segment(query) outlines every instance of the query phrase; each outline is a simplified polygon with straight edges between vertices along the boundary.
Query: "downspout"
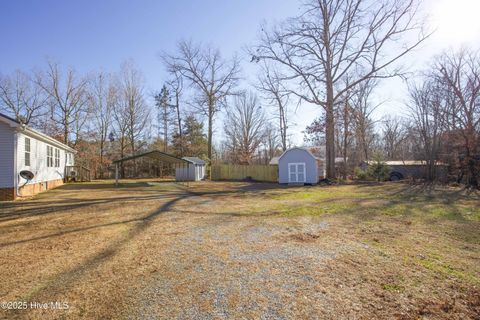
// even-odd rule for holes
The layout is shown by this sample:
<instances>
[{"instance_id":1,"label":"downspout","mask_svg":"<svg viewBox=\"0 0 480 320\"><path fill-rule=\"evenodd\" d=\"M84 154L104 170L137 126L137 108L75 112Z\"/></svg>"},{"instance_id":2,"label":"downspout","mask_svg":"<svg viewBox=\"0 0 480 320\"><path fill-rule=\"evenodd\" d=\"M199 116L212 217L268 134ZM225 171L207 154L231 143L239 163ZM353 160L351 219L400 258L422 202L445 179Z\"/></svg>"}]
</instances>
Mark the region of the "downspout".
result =
<instances>
[{"instance_id":1,"label":"downspout","mask_svg":"<svg viewBox=\"0 0 480 320\"><path fill-rule=\"evenodd\" d=\"M18 142L18 133L15 129L14 136L14 186L16 194L16 197L21 197L19 189L19 185L18 166L17 160Z\"/></svg>"}]
</instances>

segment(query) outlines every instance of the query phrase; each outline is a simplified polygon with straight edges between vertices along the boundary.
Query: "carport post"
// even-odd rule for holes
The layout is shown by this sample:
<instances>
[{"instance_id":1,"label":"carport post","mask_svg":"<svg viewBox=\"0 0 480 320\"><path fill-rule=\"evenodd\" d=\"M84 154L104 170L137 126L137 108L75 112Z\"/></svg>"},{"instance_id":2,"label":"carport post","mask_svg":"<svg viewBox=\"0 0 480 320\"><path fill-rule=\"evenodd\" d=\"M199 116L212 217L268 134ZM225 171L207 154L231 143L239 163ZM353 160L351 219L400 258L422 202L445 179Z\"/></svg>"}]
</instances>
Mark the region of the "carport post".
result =
<instances>
[{"instance_id":1,"label":"carport post","mask_svg":"<svg viewBox=\"0 0 480 320\"><path fill-rule=\"evenodd\" d=\"M118 187L118 182L119 170L119 166L117 162L115 165L115 186Z\"/></svg>"}]
</instances>

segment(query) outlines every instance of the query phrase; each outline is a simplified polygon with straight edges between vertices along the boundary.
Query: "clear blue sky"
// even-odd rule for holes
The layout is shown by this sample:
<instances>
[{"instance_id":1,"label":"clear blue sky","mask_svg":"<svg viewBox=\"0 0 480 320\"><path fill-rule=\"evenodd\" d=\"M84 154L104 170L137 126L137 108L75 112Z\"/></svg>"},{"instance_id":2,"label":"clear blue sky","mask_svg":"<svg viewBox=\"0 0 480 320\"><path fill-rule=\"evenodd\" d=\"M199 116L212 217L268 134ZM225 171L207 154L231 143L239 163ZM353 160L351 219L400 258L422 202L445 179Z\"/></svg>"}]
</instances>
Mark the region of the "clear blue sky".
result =
<instances>
[{"instance_id":1,"label":"clear blue sky","mask_svg":"<svg viewBox=\"0 0 480 320\"><path fill-rule=\"evenodd\" d=\"M265 20L270 22L281 20L298 12L300 0L173 0L157 1L71 0L6 0L0 2L0 28L1 32L0 63L0 73L9 73L16 69L30 70L35 67L44 67L47 57L73 67L82 73L102 69L108 72L118 70L121 63L131 58L145 75L147 92L158 90L164 81L164 71L157 55L163 50L172 51L178 39L192 39L196 41L209 42L219 47L225 57L231 56L235 52L241 53L241 48L255 40L260 23ZM480 0L424 0L424 11L431 15L433 28L438 28L437 33L419 50L404 61L415 69L422 68L427 60L445 48L469 44L477 47L480 42L480 20L477 16L480 9ZM377 100L388 100L379 110L380 115L397 112L405 101L405 88L399 79L384 82L378 92ZM291 127L295 133L294 141L301 144L301 131L320 112L310 106L301 106L293 120L298 124ZM253 78L252 66L246 63L245 76Z\"/></svg>"},{"instance_id":2,"label":"clear blue sky","mask_svg":"<svg viewBox=\"0 0 480 320\"><path fill-rule=\"evenodd\" d=\"M28 69L37 66L44 66L46 57L50 57L64 64L73 66L82 72L103 68L107 71L113 71L118 69L122 61L132 58L146 75L147 87L153 89L162 85L162 67L158 57L159 52L163 50L172 51L178 39L192 39L196 41L209 42L219 47L225 56L241 51L242 46L254 40L259 26L263 19L281 19L295 13L298 7L298 2L294 0L230 1L224 0L180 1L116 1L112 0L92 1L31 1L2 1L0 5L0 30L2 30L2 47L0 51L0 71L7 73L17 68Z\"/></svg>"}]
</instances>

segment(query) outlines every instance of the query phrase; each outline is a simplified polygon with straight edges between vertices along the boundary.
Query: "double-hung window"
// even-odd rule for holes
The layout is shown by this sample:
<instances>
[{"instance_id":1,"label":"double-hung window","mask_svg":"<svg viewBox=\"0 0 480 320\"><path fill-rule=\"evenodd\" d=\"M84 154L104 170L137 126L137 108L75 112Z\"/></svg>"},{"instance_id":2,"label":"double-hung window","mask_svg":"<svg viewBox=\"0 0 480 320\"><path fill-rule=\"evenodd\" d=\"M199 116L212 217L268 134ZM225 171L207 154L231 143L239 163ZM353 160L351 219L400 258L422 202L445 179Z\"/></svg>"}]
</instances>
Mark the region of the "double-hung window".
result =
<instances>
[{"instance_id":1,"label":"double-hung window","mask_svg":"<svg viewBox=\"0 0 480 320\"><path fill-rule=\"evenodd\" d=\"M53 147L48 145L47 146L47 167L53 167Z\"/></svg>"},{"instance_id":2,"label":"double-hung window","mask_svg":"<svg viewBox=\"0 0 480 320\"><path fill-rule=\"evenodd\" d=\"M30 138L25 138L25 145L24 143L25 151L24 149L25 153L24 156L25 166L27 166L27 167L31 165L31 142Z\"/></svg>"},{"instance_id":3,"label":"double-hung window","mask_svg":"<svg viewBox=\"0 0 480 320\"><path fill-rule=\"evenodd\" d=\"M56 168L60 167L60 151L59 149L55 149L55 167L58 167Z\"/></svg>"}]
</instances>

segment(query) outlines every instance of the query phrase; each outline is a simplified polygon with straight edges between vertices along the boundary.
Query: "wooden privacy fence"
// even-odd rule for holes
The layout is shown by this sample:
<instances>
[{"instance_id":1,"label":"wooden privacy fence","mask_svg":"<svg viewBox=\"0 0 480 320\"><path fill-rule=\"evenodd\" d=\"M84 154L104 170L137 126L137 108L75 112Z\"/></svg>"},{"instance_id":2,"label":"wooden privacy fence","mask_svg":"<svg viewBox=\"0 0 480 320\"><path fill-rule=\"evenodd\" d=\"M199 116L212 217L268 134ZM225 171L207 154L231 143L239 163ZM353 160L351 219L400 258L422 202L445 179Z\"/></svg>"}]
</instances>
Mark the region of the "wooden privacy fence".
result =
<instances>
[{"instance_id":1,"label":"wooden privacy fence","mask_svg":"<svg viewBox=\"0 0 480 320\"><path fill-rule=\"evenodd\" d=\"M278 166L260 165L212 165L211 170L212 170L211 175L212 180L242 180L251 179L256 181L269 182L278 182Z\"/></svg>"}]
</instances>

